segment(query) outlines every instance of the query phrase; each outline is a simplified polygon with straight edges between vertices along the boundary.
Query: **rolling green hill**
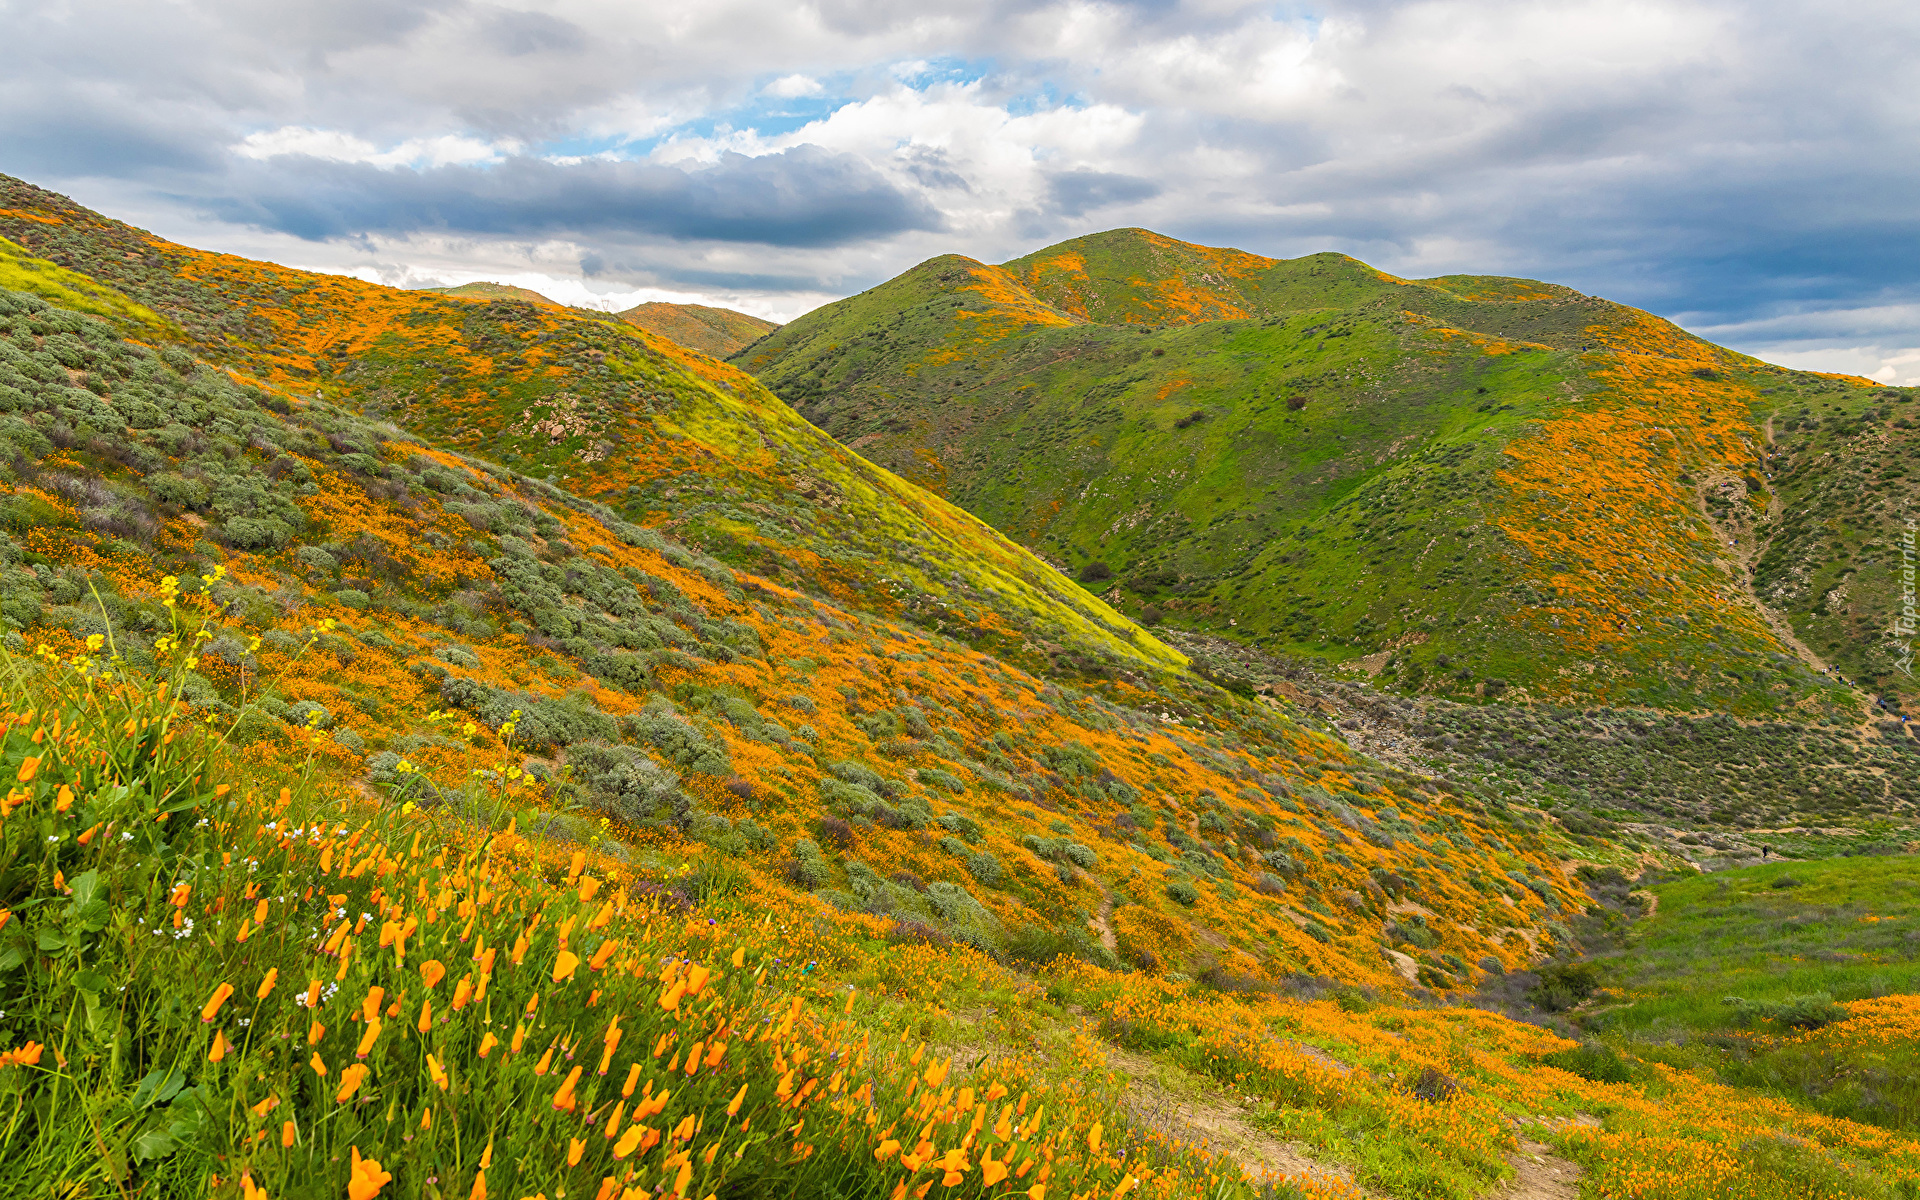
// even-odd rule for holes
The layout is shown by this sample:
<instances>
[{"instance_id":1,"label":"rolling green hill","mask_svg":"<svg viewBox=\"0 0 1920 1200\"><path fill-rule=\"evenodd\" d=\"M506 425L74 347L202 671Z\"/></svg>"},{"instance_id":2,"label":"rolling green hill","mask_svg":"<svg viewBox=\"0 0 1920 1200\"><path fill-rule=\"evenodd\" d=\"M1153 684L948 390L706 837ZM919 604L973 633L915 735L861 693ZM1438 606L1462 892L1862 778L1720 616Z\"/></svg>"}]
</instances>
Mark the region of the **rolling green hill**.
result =
<instances>
[{"instance_id":1,"label":"rolling green hill","mask_svg":"<svg viewBox=\"0 0 1920 1200\"><path fill-rule=\"evenodd\" d=\"M1518 962L1530 932L1576 901L1552 826L1355 757L1323 729L1173 670L1185 657L1138 633L1086 691L1047 682L938 630L948 616L915 611L904 565L863 560L861 547L896 538L948 586L998 578L1040 618L1093 623L1102 606L965 515L841 451L737 372L610 321L375 287L176 248L17 184L10 207L32 201L63 258L110 265L143 243L162 256L132 299L112 285L7 243L0 303L0 672L31 659L96 682L165 680L238 761L274 771L299 758L339 788L410 788L414 769L436 780L421 802L449 807L477 773L514 781L534 828L664 874L674 853L722 854L781 894L817 893L827 910L924 926L920 941L962 941L994 956L1084 954L1104 962L1323 973L1386 987L1465 988L1485 962ZM689 455L670 480L710 488L648 525L500 459L592 484L590 456L538 458L496 414L510 401L556 420L524 372L548 378L539 350L564 363L568 389L638 399L636 413L669 416L655 463ZM804 577L813 595L739 568L684 540L700 507L742 497L743 479L787 480L739 448L748 428L761 456L790 455L844 488L807 545L838 552L837 570ZM1458 930L1397 960L1380 952L1392 914L1375 866L1404 894L1458 916ZM243 327L214 301L269 295ZM207 622L206 638L170 639L176 614ZM380 403L404 384L439 400ZM451 400L470 387L496 406ZM450 362L483 376L448 382Z\"/></svg>"},{"instance_id":2,"label":"rolling green hill","mask_svg":"<svg viewBox=\"0 0 1920 1200\"><path fill-rule=\"evenodd\" d=\"M690 348L718 357L726 357L780 327L775 323L733 310L702 305L648 302L615 314L619 318Z\"/></svg>"},{"instance_id":3,"label":"rolling green hill","mask_svg":"<svg viewBox=\"0 0 1920 1200\"><path fill-rule=\"evenodd\" d=\"M700 305L649 302L612 314L615 319L622 320L683 346L715 357L725 357L779 327L776 323L733 310ZM565 307L538 292L517 286L488 282L478 282L461 285L413 289L454 298L485 301L514 300L554 307Z\"/></svg>"},{"instance_id":4,"label":"rolling green hill","mask_svg":"<svg viewBox=\"0 0 1920 1200\"><path fill-rule=\"evenodd\" d=\"M948 497L1069 570L1123 611L1288 654L1313 656L1400 690L1471 700L1499 696L1758 713L1856 713L1863 701L1828 669L1900 706L1909 681L1886 634L1897 606L1897 522L1906 502L1912 391L1781 369L1710 344L1646 313L1546 283L1473 276L1401 281L1336 253L1281 261L1124 229L1073 240L997 267L947 255L786 325L734 358L822 428L874 460Z\"/></svg>"},{"instance_id":5,"label":"rolling green hill","mask_svg":"<svg viewBox=\"0 0 1920 1200\"><path fill-rule=\"evenodd\" d=\"M1773 867L1732 894L1681 893L1621 977L1659 989L1688 933L1709 928L1717 961L1648 1006L1669 1014L1739 967L1736 942L1778 926L1778 960L1841 937L1862 969L1807 975L1845 1005L1742 984L1755 1036L1696 1044L1579 1045L1471 1003L1578 990L1582 940L1617 940L1632 865L1705 854L1702 834L1649 826L1795 815L1801 790L1822 824L1900 808L1915 772L1890 742L1856 754L1857 724L1799 725L1388 696L1192 629L1160 641L985 524L835 443L740 370L608 316L508 299L404 292L180 247L4 177L0 179L0 854L0 1155L10 1196L624 1196L1163 1196L1173 1200L1301 1200L1358 1194L1479 1200L1581 1172L1594 1195L1654 1195L1683 1163L1699 1200L1880 1200L1920 1189L1912 1015L1911 908L1858 895L1912 883L1908 867L1806 874L1805 904L1780 903ZM1009 271L950 260L912 284L944 320L1021 354L1020 327L1090 338L1047 348L1199 361L1208 335L1288 326L1272 314L1143 331L1086 321L1087 284L1039 297ZM1852 518L1808 534L1849 546L1894 496L1872 420L1809 394L1777 483ZM1188 276L1142 291L1142 312L1258 306L1294 287L1284 271L1198 301ZM1801 576L1763 557L1762 584L1845 617L1864 573ZM1334 258L1304 267L1364 291L1383 282ZM1774 1030L1805 1011L1829 1021L1806 1046ZM992 296L992 312L950 304L952 276ZM1846 844L1882 854L1898 832L1888 820ZM1840 1089L1783 1086L1840 1067L1858 1077ZM1789 843L1795 854L1837 844L1825 827Z\"/></svg>"}]
</instances>

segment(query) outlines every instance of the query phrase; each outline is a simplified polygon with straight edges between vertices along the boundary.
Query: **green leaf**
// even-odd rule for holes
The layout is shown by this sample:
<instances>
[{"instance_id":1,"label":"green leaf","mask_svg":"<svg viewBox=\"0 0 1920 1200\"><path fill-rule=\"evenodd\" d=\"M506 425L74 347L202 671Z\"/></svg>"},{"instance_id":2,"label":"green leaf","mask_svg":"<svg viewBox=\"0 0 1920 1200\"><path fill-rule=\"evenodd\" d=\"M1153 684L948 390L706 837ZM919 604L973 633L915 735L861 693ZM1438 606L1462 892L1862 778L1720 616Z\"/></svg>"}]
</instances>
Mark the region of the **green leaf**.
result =
<instances>
[{"instance_id":1,"label":"green leaf","mask_svg":"<svg viewBox=\"0 0 1920 1200\"><path fill-rule=\"evenodd\" d=\"M135 1159L139 1162L145 1162L166 1156L179 1147L170 1130L155 1128L146 1131L133 1140L132 1146Z\"/></svg>"},{"instance_id":2,"label":"green leaf","mask_svg":"<svg viewBox=\"0 0 1920 1200\"><path fill-rule=\"evenodd\" d=\"M68 911L70 915L78 912L93 902L100 887L100 878L97 870L89 870L71 882L71 900Z\"/></svg>"},{"instance_id":3,"label":"green leaf","mask_svg":"<svg viewBox=\"0 0 1920 1200\"><path fill-rule=\"evenodd\" d=\"M150 1072L140 1080L130 1101L133 1110L138 1111L155 1104L166 1103L175 1097L185 1086L186 1078L183 1072L164 1068L159 1068Z\"/></svg>"},{"instance_id":4,"label":"green leaf","mask_svg":"<svg viewBox=\"0 0 1920 1200\"><path fill-rule=\"evenodd\" d=\"M202 803L203 797L190 794L186 798L176 800L159 811L170 814L197 807Z\"/></svg>"},{"instance_id":5,"label":"green leaf","mask_svg":"<svg viewBox=\"0 0 1920 1200\"><path fill-rule=\"evenodd\" d=\"M0 972L9 971L19 966L25 961L26 952L19 944L11 944L0 950Z\"/></svg>"},{"instance_id":6,"label":"green leaf","mask_svg":"<svg viewBox=\"0 0 1920 1200\"><path fill-rule=\"evenodd\" d=\"M73 976L71 982L77 988L88 993L96 993L104 991L112 986L111 981L106 977L95 971L82 969Z\"/></svg>"},{"instance_id":7,"label":"green leaf","mask_svg":"<svg viewBox=\"0 0 1920 1200\"><path fill-rule=\"evenodd\" d=\"M205 1105L203 1088L190 1088L182 1092L173 1102L168 1110L171 1120L168 1128L170 1135L183 1144L195 1140L208 1119L208 1112Z\"/></svg>"},{"instance_id":8,"label":"green leaf","mask_svg":"<svg viewBox=\"0 0 1920 1200\"><path fill-rule=\"evenodd\" d=\"M68 943L67 938L58 931L50 929L41 929L37 936L37 944L42 951L53 952L63 949Z\"/></svg>"}]
</instances>

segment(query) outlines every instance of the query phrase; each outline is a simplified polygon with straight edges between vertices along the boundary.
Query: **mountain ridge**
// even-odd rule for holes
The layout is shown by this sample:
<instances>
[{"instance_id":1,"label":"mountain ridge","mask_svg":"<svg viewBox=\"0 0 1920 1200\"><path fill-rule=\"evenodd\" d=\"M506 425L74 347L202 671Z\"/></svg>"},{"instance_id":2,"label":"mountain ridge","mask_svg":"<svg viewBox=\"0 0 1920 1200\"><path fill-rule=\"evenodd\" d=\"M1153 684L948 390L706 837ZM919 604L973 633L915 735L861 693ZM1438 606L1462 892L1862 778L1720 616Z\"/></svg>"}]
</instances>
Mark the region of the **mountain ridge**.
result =
<instances>
[{"instance_id":1,"label":"mountain ridge","mask_svg":"<svg viewBox=\"0 0 1920 1200\"><path fill-rule=\"evenodd\" d=\"M1913 395L1855 379L1788 371L1710 344L1649 315L1553 284L1479 276L1404 281L1337 254L1282 260L1196 246L1133 229L1062 242L997 268L945 256L798 319L735 358L812 420L907 477L945 494L1092 583L1122 609L1341 663L1410 690L1521 695L1760 713L1798 704L1853 710L1861 703L1794 648L1813 644L1897 708L1905 684L1885 646L1857 633L1897 591L1881 558L1840 623L1818 601L1841 569L1840 535L1772 495L1770 421L1800 405L1838 403L1852 414ZM1738 545L1824 538L1822 558L1791 593ZM1873 505L1860 536L1886 546L1895 499ZM1891 412L1876 415L1902 457L1917 451Z\"/></svg>"},{"instance_id":2,"label":"mountain ridge","mask_svg":"<svg viewBox=\"0 0 1920 1200\"><path fill-rule=\"evenodd\" d=\"M486 281L479 281L455 285L421 287L411 289L460 299L491 300L516 300L555 307L566 307L539 292L518 286Z\"/></svg>"},{"instance_id":3,"label":"mountain ridge","mask_svg":"<svg viewBox=\"0 0 1920 1200\"><path fill-rule=\"evenodd\" d=\"M658 846L701 845L845 911L923 924L935 935L1005 955L1025 928L1098 961L1162 964L1214 952L1247 971L1301 969L1388 986L1463 989L1491 962L1518 966L1572 890L1546 826L1410 774L1377 770L1316 723L1164 669L1093 676L1085 692L1032 676L910 617L889 595L807 596L676 540L687 520L642 527L591 498L384 420L393 375L326 370L346 337L353 362L386 371L375 351L426 359L450 332L427 318L455 315L463 348L494 351L487 378L509 387L509 356L565 361L590 380L593 348L649 366L648 387L678 389L677 427L738 421L736 369L617 325L518 302L445 299L193 252L101 220L87 237L51 246L66 258L122 263L134 237L175 269L142 281L157 310L107 304L103 285L49 259L14 257L11 275L38 290L0 294L0 435L12 449L0 476L0 606L9 654L37 645L62 664L112 639L115 671L143 680L168 667L171 608L184 605L211 624L177 681L180 696L223 731L240 758L266 770L301 752L341 784L405 788L416 770L453 788L476 772L523 781L546 835L665 870ZM1415 955L1382 955L1372 925L1392 922L1373 864L1398 863L1395 886L1431 886L1430 911L1457 911L1464 925ZM1379 833L1366 851L1336 827L1364 796L1370 811L1424 811L1419 849ZM1463 854L1483 879L1527 867L1532 884L1496 884L1498 907L1439 868ZM205 301L210 280L228 297L284 296L285 306L252 305L239 329ZM91 215L15 189L8 201L72 226ZM1321 873L1355 895L1349 920L1319 898ZM1235 906L1231 937L1207 934L1187 918ZM41 294L89 296L106 311L93 317L57 307ZM167 337L142 344L150 311L180 315ZM460 439L481 449L512 450L495 431L464 427ZM769 395L759 437L792 427ZM900 524L927 505L898 514L895 526L933 546L937 530ZM680 361L702 368L698 388L666 371ZM467 725L461 738L435 731L451 712ZM1271 903L1292 879L1304 907ZM889 883L866 860L907 869ZM575 355L550 321L588 348Z\"/></svg>"},{"instance_id":4,"label":"mountain ridge","mask_svg":"<svg viewBox=\"0 0 1920 1200\"><path fill-rule=\"evenodd\" d=\"M1581 1173L1600 1194L1636 1195L1685 1171L1700 1197L1880 1200L1916 1187L1913 996L1883 994L1912 957L1900 851L1920 757L1858 729L1394 695L1176 627L1167 647L982 523L832 442L738 368L609 317L522 301L409 294L173 245L10 179L0 183L0 775L0 1085L10 1099L0 1158L23 1193L240 1200L315 1194L739 1196L1165 1196L1172 1200L1313 1200L1371 1194L1471 1199ZM1198 321L1157 332L1077 319L984 264L948 260L916 283L957 337L922 380L957 394L985 350L1015 367L1218 363L1250 319ZM1781 482L1882 453L1887 431L1848 410L1782 421ZM1735 866L1759 853L1876 855L1665 886L1647 866ZM1550 347L1489 356L1516 375L1554 382ZM1212 432L1232 414L1188 407L1191 377L1167 425ZM1653 908L1657 944L1611 967L1606 957ZM1450 326L1422 347L1520 339ZM981 319L1041 330L1037 356ZM1760 555L1760 586L1803 586Z\"/></svg>"}]
</instances>

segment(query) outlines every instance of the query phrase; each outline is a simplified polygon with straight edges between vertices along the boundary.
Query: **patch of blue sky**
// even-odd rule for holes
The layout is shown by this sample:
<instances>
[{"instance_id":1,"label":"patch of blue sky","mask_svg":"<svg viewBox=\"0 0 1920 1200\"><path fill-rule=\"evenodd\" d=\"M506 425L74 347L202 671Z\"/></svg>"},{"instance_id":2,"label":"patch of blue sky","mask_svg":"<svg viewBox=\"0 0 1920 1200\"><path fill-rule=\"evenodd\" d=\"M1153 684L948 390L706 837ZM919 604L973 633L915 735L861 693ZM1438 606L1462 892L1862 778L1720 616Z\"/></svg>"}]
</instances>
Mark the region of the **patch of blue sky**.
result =
<instances>
[{"instance_id":1,"label":"patch of blue sky","mask_svg":"<svg viewBox=\"0 0 1920 1200\"><path fill-rule=\"evenodd\" d=\"M703 114L668 128L655 129L640 137L616 134L574 135L554 140L539 147L542 155L556 157L585 157L603 154L625 159L643 159L660 144L672 138L711 138L746 129L766 138L775 138L831 116L833 112L854 101L853 97L825 91L817 96L779 96L757 95L745 103Z\"/></svg>"},{"instance_id":2,"label":"patch of blue sky","mask_svg":"<svg viewBox=\"0 0 1920 1200\"><path fill-rule=\"evenodd\" d=\"M604 155L626 159L643 159L663 142L673 138L711 138L737 131L751 131L765 138L774 138L800 130L861 99L859 84L861 74L842 72L810 77L819 90L811 95L772 94L784 90L774 85L791 76L770 77L744 102L697 116L669 128L657 129L638 137L613 133L567 135L539 146L542 156L568 158ZM979 82L995 72L993 59L940 58L892 63L877 70L917 92L943 85L966 85ZM1045 111L1061 103L1051 83L1017 98L1022 113Z\"/></svg>"},{"instance_id":3,"label":"patch of blue sky","mask_svg":"<svg viewBox=\"0 0 1920 1200\"><path fill-rule=\"evenodd\" d=\"M1053 81L1045 81L1037 87L1007 97L1002 103L1009 116L1024 117L1073 105L1080 98L1065 96Z\"/></svg>"},{"instance_id":4,"label":"patch of blue sky","mask_svg":"<svg viewBox=\"0 0 1920 1200\"><path fill-rule=\"evenodd\" d=\"M891 64L886 72L899 82L916 90L923 90L940 84L965 85L979 82L995 72L997 64L994 58L970 59L952 56L943 56L928 59L908 60Z\"/></svg>"},{"instance_id":5,"label":"patch of blue sky","mask_svg":"<svg viewBox=\"0 0 1920 1200\"><path fill-rule=\"evenodd\" d=\"M627 157L626 152L633 143L631 139L621 135L592 135L578 134L557 139L540 144L537 149L542 156L558 158L583 158L610 153L619 157Z\"/></svg>"}]
</instances>

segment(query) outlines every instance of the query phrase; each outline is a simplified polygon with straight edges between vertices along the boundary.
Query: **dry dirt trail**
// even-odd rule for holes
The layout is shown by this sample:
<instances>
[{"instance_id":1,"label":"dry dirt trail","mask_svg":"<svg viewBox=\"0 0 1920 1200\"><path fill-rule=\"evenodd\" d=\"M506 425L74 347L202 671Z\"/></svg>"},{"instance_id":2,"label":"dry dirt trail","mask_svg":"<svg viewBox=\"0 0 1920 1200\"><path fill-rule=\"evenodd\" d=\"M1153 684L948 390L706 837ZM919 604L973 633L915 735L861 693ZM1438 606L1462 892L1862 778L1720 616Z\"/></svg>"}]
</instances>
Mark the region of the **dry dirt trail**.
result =
<instances>
[{"instance_id":1,"label":"dry dirt trail","mask_svg":"<svg viewBox=\"0 0 1920 1200\"><path fill-rule=\"evenodd\" d=\"M1584 1173L1579 1166L1553 1154L1545 1144L1530 1140L1522 1134L1520 1138L1520 1151L1507 1157L1516 1170L1515 1178L1485 1194L1484 1200L1579 1200L1579 1181Z\"/></svg>"},{"instance_id":2,"label":"dry dirt trail","mask_svg":"<svg viewBox=\"0 0 1920 1200\"><path fill-rule=\"evenodd\" d=\"M1235 1162L1253 1179L1287 1176L1350 1188L1370 1197L1389 1197L1360 1187L1345 1167L1312 1159L1306 1146L1280 1140L1249 1124L1240 1108L1214 1089L1184 1096L1164 1083L1161 1070L1148 1058L1110 1046L1106 1051L1111 1067L1127 1075L1132 1082L1124 1099L1131 1116L1170 1136L1189 1141L1207 1143L1213 1151Z\"/></svg>"},{"instance_id":3,"label":"dry dirt trail","mask_svg":"<svg viewBox=\"0 0 1920 1200\"><path fill-rule=\"evenodd\" d=\"M1359 1184L1348 1167L1315 1157L1312 1149L1300 1143L1280 1140L1250 1123L1244 1110L1216 1086L1181 1086L1193 1082L1143 1056L1109 1045L1106 1049L1109 1065L1131 1080L1125 1102L1132 1116L1170 1136L1193 1142L1205 1142L1215 1152L1236 1163L1254 1180L1288 1177L1307 1180L1376 1200L1400 1200L1395 1194ZM1580 1167L1522 1132L1518 1131L1519 1151L1507 1156L1515 1175L1481 1194L1480 1200L1579 1200ZM1352 1069L1316 1052L1314 1056L1342 1072ZM1599 1124L1592 1117L1577 1117L1577 1124Z\"/></svg>"},{"instance_id":4,"label":"dry dirt trail","mask_svg":"<svg viewBox=\"0 0 1920 1200\"><path fill-rule=\"evenodd\" d=\"M1722 563L1742 596L1752 605L1781 642L1806 664L1820 672L1831 675L1830 667L1798 638L1789 621L1762 600L1753 587L1754 571L1772 537L1762 543L1759 530L1764 527L1777 529L1784 505L1776 489L1768 487L1769 502L1763 519L1755 520L1745 502L1746 484L1735 472L1722 470L1703 481L1695 498L1697 510L1715 532ZM1705 497L1716 488L1728 493L1730 512L1738 515L1726 523L1713 518ZM1774 445L1773 416L1769 416L1764 426L1765 445ZM1767 474L1763 458L1762 473Z\"/></svg>"},{"instance_id":5,"label":"dry dirt trail","mask_svg":"<svg viewBox=\"0 0 1920 1200\"><path fill-rule=\"evenodd\" d=\"M1111 953L1118 953L1117 940L1111 926L1110 919L1114 906L1111 893L1099 879L1083 869L1076 868L1076 875L1082 882L1089 883L1100 892L1101 901L1095 913L1087 921L1096 934L1102 946Z\"/></svg>"}]
</instances>

